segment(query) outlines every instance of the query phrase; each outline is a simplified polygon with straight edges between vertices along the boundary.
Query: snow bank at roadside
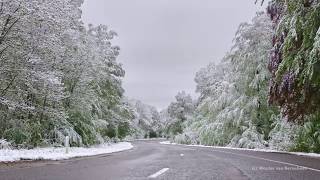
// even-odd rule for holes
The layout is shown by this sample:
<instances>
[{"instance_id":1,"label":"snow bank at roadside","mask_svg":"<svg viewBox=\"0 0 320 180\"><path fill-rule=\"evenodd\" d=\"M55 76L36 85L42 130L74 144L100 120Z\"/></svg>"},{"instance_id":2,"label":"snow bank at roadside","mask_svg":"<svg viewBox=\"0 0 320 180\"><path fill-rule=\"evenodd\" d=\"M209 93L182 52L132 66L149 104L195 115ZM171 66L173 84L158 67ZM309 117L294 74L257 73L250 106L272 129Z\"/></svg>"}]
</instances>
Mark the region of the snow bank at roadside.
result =
<instances>
[{"instance_id":1,"label":"snow bank at roadside","mask_svg":"<svg viewBox=\"0 0 320 180\"><path fill-rule=\"evenodd\" d=\"M170 142L171 141L164 141L160 142L160 144L171 145L179 145L179 144ZM184 145L182 144L180 144L180 145Z\"/></svg>"},{"instance_id":2,"label":"snow bank at roadside","mask_svg":"<svg viewBox=\"0 0 320 180\"><path fill-rule=\"evenodd\" d=\"M83 157L96 155L105 154L123 151L126 150L133 148L132 144L128 142L121 142L119 143L113 144L107 145L109 144L105 144L93 147L88 148L74 147L69 148L68 153L66 153L66 148L63 147L59 148L40 148L28 150L10 150L0 149L0 162L12 162L22 160L60 160L78 157Z\"/></svg>"},{"instance_id":3,"label":"snow bank at roadside","mask_svg":"<svg viewBox=\"0 0 320 180\"><path fill-rule=\"evenodd\" d=\"M303 156L313 157L320 158L320 154L314 153L310 153L296 152L292 152L280 151L268 149L254 149L240 148L228 147L214 146L196 145L186 145L182 144L172 143L169 141L162 141L164 142L160 142L160 144L171 145L182 145L192 147L203 147L207 148L224 149L238 150L247 151L265 152L279 153L283 153L296 155Z\"/></svg>"},{"instance_id":4,"label":"snow bank at roadside","mask_svg":"<svg viewBox=\"0 0 320 180\"><path fill-rule=\"evenodd\" d=\"M136 139L132 138L128 138L124 140L128 142L135 141L151 141L160 140L158 141L162 140L166 140L166 138L138 138Z\"/></svg>"}]
</instances>

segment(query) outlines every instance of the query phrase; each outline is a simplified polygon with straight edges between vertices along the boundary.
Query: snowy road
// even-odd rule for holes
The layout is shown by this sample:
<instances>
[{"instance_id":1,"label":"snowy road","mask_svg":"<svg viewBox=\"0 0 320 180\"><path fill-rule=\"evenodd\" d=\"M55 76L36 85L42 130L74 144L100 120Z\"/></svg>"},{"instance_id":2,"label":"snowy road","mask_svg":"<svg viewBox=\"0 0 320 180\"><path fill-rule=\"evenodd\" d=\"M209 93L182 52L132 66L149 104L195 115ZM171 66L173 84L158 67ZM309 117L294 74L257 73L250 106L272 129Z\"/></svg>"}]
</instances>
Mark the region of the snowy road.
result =
<instances>
[{"instance_id":1,"label":"snowy road","mask_svg":"<svg viewBox=\"0 0 320 180\"><path fill-rule=\"evenodd\" d=\"M276 180L284 180L289 179L306 180L319 179L320 175L320 159L285 154L221 149L194 147L167 145L159 144L159 141L139 141L132 143L135 147L131 150L112 154L68 160L58 161L45 161L28 163L28 162L12 164L0 164L0 179L3 180L119 180L142 180L147 179L182 180L216 180L230 179L243 180L247 179Z\"/></svg>"}]
</instances>

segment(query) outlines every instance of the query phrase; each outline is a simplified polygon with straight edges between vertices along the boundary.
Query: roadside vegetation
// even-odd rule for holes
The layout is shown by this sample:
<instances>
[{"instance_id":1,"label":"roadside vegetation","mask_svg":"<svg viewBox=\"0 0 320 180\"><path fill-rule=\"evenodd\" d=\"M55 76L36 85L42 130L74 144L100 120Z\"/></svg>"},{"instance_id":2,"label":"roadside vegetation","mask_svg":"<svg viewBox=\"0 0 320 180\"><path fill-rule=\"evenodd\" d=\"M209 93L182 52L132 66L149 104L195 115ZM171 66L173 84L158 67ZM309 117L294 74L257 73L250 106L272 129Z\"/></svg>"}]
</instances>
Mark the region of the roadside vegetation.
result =
<instances>
[{"instance_id":1,"label":"roadside vegetation","mask_svg":"<svg viewBox=\"0 0 320 180\"><path fill-rule=\"evenodd\" d=\"M320 2L316 0L299 1L293 0L272 0L267 9L267 13L258 13L250 23L244 23L240 25L234 39L234 44L230 51L218 64L212 63L198 72L195 78L197 85L197 90L200 96L194 103L195 111L185 120L174 126L183 127L182 133L171 136L177 143L212 145L248 148L272 149L288 151L320 152L320 126L319 122L320 92ZM182 108L180 112L189 112ZM173 129L171 134L177 134ZM173 117L168 115L168 119Z\"/></svg>"},{"instance_id":2,"label":"roadside vegetation","mask_svg":"<svg viewBox=\"0 0 320 180\"><path fill-rule=\"evenodd\" d=\"M122 79L126 73L117 60L120 50L118 46L113 45L112 40L117 34L104 25L92 26L94 25L85 26L81 20L81 6L84 0L44 0L27 1L21 0L6 0L0 2L0 140L0 146L6 146L10 145L17 148L31 148L41 146L61 146L68 135L72 146L88 146L121 139L137 134L144 136L152 130L151 124L141 125L147 121L156 121L157 119L150 116L138 118L143 112L134 112L139 109L138 104L129 104L123 94ZM136 125L134 119L139 121Z\"/></svg>"},{"instance_id":3,"label":"roadside vegetation","mask_svg":"<svg viewBox=\"0 0 320 180\"><path fill-rule=\"evenodd\" d=\"M196 99L182 91L178 93L174 102L159 113L156 108L125 96L122 81L126 71L117 60L121 49L111 41L118 35L106 25L86 26L81 20L81 6L84 0L35 0L31 1L15 0L2 0L0 4L0 149L11 148L31 148L45 146L63 146L65 139L69 136L71 146L89 146L112 141L117 142L123 139L158 137L167 136L179 143L227 146L245 148L274 149L288 151L299 151L320 153L320 16L320 0L272 0L265 12L257 13L252 22L240 24L231 49L219 63L211 63L197 72L195 79L200 97Z\"/></svg>"}]
</instances>

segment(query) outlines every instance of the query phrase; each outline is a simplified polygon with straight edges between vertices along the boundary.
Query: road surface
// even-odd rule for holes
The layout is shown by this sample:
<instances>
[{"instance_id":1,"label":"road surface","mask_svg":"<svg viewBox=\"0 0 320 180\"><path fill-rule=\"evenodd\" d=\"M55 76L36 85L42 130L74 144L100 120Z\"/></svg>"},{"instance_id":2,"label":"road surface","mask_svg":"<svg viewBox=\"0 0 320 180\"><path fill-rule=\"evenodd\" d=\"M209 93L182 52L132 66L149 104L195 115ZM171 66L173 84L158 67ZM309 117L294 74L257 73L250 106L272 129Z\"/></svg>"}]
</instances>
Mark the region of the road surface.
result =
<instances>
[{"instance_id":1,"label":"road surface","mask_svg":"<svg viewBox=\"0 0 320 180\"><path fill-rule=\"evenodd\" d=\"M175 145L165 145L159 144L159 141L137 141L133 142L134 148L128 151L105 155L60 161L51 161L23 162L11 164L0 164L0 180L147 180L151 179L168 180L243 180L249 179L266 180L320 180L320 159L280 153L271 153L237 150L194 147Z\"/></svg>"}]
</instances>

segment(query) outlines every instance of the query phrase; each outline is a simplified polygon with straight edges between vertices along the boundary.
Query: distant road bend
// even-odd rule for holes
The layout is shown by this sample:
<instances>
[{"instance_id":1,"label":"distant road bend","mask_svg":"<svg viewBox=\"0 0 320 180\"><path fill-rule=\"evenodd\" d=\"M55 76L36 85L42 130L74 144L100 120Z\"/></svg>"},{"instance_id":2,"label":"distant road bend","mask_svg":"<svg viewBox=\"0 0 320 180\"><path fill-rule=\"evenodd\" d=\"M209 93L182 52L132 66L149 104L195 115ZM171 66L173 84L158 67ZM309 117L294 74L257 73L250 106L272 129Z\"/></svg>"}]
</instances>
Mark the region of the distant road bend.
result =
<instances>
[{"instance_id":1,"label":"distant road bend","mask_svg":"<svg viewBox=\"0 0 320 180\"><path fill-rule=\"evenodd\" d=\"M60 161L49 161L27 162L8 164L0 164L0 180L146 180L150 179L169 180L244 180L250 179L265 180L320 180L320 159L293 155L281 153L273 153L209 148L182 146L165 145L159 144L159 141L137 141L132 143L135 147L132 150L111 154Z\"/></svg>"}]
</instances>

